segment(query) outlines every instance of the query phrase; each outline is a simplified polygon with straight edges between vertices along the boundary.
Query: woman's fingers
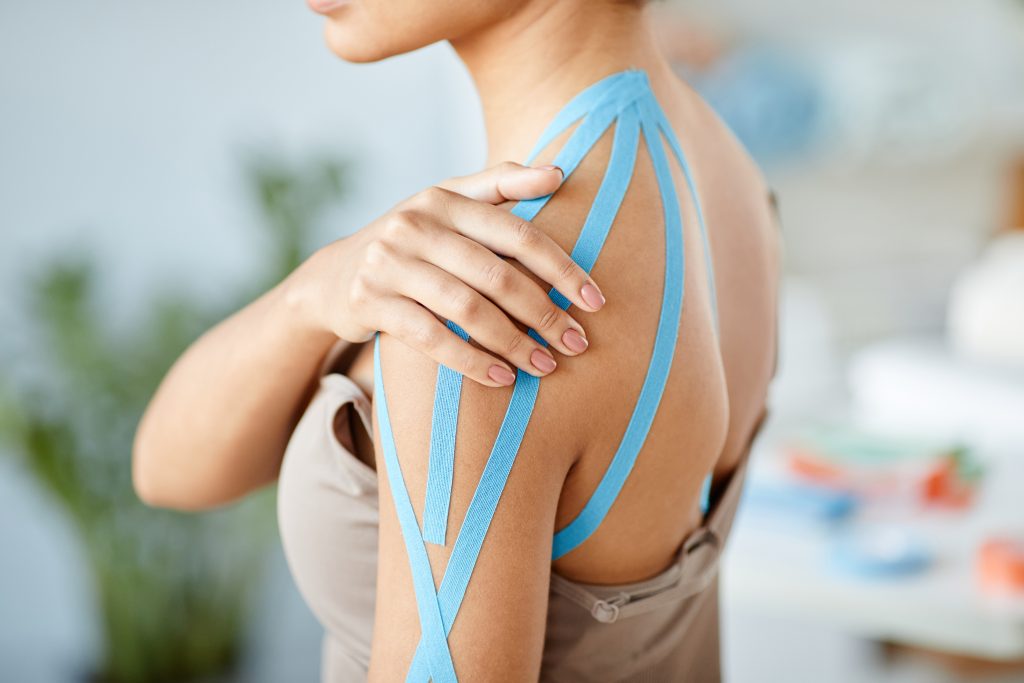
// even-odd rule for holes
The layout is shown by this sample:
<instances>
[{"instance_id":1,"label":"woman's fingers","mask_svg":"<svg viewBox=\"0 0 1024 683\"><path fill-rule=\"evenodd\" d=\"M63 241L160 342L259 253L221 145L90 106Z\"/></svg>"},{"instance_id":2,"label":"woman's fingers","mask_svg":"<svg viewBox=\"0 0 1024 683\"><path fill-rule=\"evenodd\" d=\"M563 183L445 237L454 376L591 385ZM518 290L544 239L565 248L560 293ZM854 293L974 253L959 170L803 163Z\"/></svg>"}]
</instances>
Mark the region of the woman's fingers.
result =
<instances>
[{"instance_id":1,"label":"woman's fingers","mask_svg":"<svg viewBox=\"0 0 1024 683\"><path fill-rule=\"evenodd\" d=\"M437 187L418 196L426 211L440 218L446 225L450 225L458 232L499 254L515 258L540 278L553 286L569 301L584 310L592 312L600 309L606 302L597 285L581 267L548 235L530 222L497 207L468 199L458 194Z\"/></svg>"},{"instance_id":2,"label":"woman's fingers","mask_svg":"<svg viewBox=\"0 0 1024 683\"><path fill-rule=\"evenodd\" d=\"M586 335L583 326L551 299L546 290L521 271L482 245L438 224L433 230L425 230L404 245L404 249L417 258L432 263L442 271L446 271L483 295L485 299L496 303L504 313L533 329L553 347L565 355L576 355L586 349ZM480 334L455 319L468 332L485 346L499 353L512 362L517 360L503 352L504 346L495 346L485 341ZM518 330L510 321L505 320L505 325ZM530 342L536 344L527 334Z\"/></svg>"},{"instance_id":3,"label":"woman's fingers","mask_svg":"<svg viewBox=\"0 0 1024 683\"><path fill-rule=\"evenodd\" d=\"M547 289L500 256L513 257L541 280L553 286L567 301L586 311L597 311L605 303L598 287L584 270L542 230L494 204L546 196L558 189L563 173L556 167L530 168L508 162L474 175L454 178L414 196L387 214L361 244L362 257L349 285L349 308L364 327L386 331L434 360L486 386L506 386L515 382L515 367L540 378L555 369L556 363L545 343L567 355L576 355L588 347L582 326L548 295ZM454 321L472 337L473 345L452 332L439 318ZM537 332L542 342L520 329L515 320Z\"/></svg>"},{"instance_id":4,"label":"woman's fingers","mask_svg":"<svg viewBox=\"0 0 1024 683\"><path fill-rule=\"evenodd\" d=\"M504 162L478 173L452 178L441 183L437 186L468 198L492 204L500 204L509 200L532 199L550 194L557 190L563 179L562 170L555 166L528 167L512 162Z\"/></svg>"},{"instance_id":5,"label":"woman's fingers","mask_svg":"<svg viewBox=\"0 0 1024 683\"><path fill-rule=\"evenodd\" d=\"M407 345L434 360L488 387L507 386L515 382L515 372L505 363L464 341L426 309L410 299L402 297L389 297L382 302L380 329L394 336Z\"/></svg>"},{"instance_id":6,"label":"woman's fingers","mask_svg":"<svg viewBox=\"0 0 1024 683\"><path fill-rule=\"evenodd\" d=\"M392 272L399 281L387 283L394 291L416 301L432 312L459 325L479 344L536 377L542 377L555 369L556 363L550 352L512 322L497 306L475 289L445 270L415 257L400 258Z\"/></svg>"}]
</instances>

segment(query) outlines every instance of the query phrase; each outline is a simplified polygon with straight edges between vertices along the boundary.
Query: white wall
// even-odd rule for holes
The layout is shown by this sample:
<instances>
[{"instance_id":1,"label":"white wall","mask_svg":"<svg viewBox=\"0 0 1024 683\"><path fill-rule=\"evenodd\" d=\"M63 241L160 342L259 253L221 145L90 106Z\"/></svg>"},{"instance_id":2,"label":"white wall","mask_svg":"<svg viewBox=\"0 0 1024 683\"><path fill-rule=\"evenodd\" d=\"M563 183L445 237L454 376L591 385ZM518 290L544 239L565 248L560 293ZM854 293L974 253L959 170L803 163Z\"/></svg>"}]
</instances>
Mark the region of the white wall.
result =
<instances>
[{"instance_id":1,"label":"white wall","mask_svg":"<svg viewBox=\"0 0 1024 683\"><path fill-rule=\"evenodd\" d=\"M1006 162L1024 156L1024 4L1016 0L986 0L966 3L955 0L831 0L822 3L803 0L695 0L678 3L721 32L725 42L767 41L786 50L820 81L826 96L826 148L814 158L771 169L769 175L781 199L788 271L814 284L832 314L838 341L845 350L887 334L942 331L946 296L953 278L1004 220Z\"/></svg>"},{"instance_id":2,"label":"white wall","mask_svg":"<svg viewBox=\"0 0 1024 683\"><path fill-rule=\"evenodd\" d=\"M129 290L157 275L177 275L186 264L205 286L240 274L252 256L251 203L240 184L240 154L249 147L275 146L296 154L326 149L353 160L357 171L345 211L326 232L344 235L402 197L454 172L467 172L482 160L482 137L469 80L448 49L439 45L376 65L349 65L333 57L322 44L320 19L298 2L133 3L113 0L79 3L58 0L45 3L3 3L0 9L0 92L3 99L0 132L0 220L6 244L0 252L3 291L8 293L26 264L61 245L94 244L117 263L108 273Z\"/></svg>"},{"instance_id":3,"label":"white wall","mask_svg":"<svg viewBox=\"0 0 1024 683\"><path fill-rule=\"evenodd\" d=\"M250 147L282 149L296 158L322 149L353 161L354 172L343 207L321 226L324 241L354 230L398 200L446 176L473 171L483 160L483 131L470 81L447 47L439 45L377 65L349 65L338 60L322 45L321 21L300 2L242 1L151 3L99 0L86 3L57 0L43 3L0 3L0 325L0 353L14 353L27 342L15 320L24 281L55 250L90 248L102 258L107 312L130 311L158 281L208 295L244 276L259 250L250 222L257 219L241 173L241 154ZM27 683L76 680L95 646L90 588L73 530L23 472L0 456L0 679ZM246 680L317 680L320 631L294 589L278 554L255 636L261 645Z\"/></svg>"}]
</instances>

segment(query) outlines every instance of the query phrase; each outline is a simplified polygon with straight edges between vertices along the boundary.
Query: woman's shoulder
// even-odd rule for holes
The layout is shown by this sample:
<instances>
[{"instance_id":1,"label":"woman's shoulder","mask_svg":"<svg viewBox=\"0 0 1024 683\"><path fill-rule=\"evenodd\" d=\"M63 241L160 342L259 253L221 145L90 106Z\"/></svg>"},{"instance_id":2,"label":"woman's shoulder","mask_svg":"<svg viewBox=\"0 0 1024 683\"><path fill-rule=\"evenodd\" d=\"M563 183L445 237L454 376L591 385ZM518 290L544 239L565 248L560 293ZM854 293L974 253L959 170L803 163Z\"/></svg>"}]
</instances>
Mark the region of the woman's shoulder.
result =
<instances>
[{"instance_id":1,"label":"woman's shoulder","mask_svg":"<svg viewBox=\"0 0 1024 683\"><path fill-rule=\"evenodd\" d=\"M728 207L731 220L719 219L716 226L719 231L731 233L733 229L744 231L735 236L763 241L767 248L779 241L775 221L778 203L777 194L766 177L764 171L732 130L716 111L698 94L683 83L681 90L684 104L680 106L676 118L679 134L691 151L696 172L703 182L699 183L703 202L713 213L718 205Z\"/></svg>"},{"instance_id":2,"label":"woman's shoulder","mask_svg":"<svg viewBox=\"0 0 1024 683\"><path fill-rule=\"evenodd\" d=\"M686 310L705 307L707 295L716 296L728 337L723 359L729 372L744 365L744 351L733 342L744 337L765 340L766 354L775 327L776 287L780 266L780 243L771 189L758 165L713 110L684 83L677 94L659 100L692 176L689 183L674 155L668 132L661 139L664 158L673 173L673 199L663 195L651 155L657 153L643 136L638 139L627 188L591 273L611 304L594 314L569 308L583 325L594 345L581 357L568 359L546 380L543 393L568 399L583 392L590 398L580 412L561 415L568 424L584 423L598 412L612 417L624 408L626 391L644 371L647 355L619 357L637 339L653 339L664 277L667 214L679 210L687 268L694 271L693 281L688 275ZM609 173L615 128L606 131L534 221L569 253L592 212L602 210L594 203ZM706 293L701 259L703 232L707 235L717 292ZM731 396L740 423L758 400L759 386L736 392L750 396L750 401ZM592 429L579 433L578 451L586 450ZM687 354L690 365L703 356ZM614 357L604 357L603 350L608 348Z\"/></svg>"}]
</instances>

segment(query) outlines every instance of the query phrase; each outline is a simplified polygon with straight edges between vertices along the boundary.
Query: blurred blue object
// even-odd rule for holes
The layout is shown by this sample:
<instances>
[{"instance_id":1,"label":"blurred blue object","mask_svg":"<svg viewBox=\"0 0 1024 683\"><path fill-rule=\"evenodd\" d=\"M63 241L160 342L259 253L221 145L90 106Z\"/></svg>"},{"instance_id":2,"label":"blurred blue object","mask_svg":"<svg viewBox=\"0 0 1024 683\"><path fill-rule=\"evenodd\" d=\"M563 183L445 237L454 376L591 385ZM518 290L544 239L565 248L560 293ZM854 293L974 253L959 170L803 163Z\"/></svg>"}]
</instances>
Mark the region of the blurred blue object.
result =
<instances>
[{"instance_id":1,"label":"blurred blue object","mask_svg":"<svg viewBox=\"0 0 1024 683\"><path fill-rule=\"evenodd\" d=\"M836 539L829 557L831 568L838 573L862 578L877 579L909 575L924 571L932 562L932 554L920 537L905 530L889 526L880 526L875 528L861 529L847 533Z\"/></svg>"},{"instance_id":2,"label":"blurred blue object","mask_svg":"<svg viewBox=\"0 0 1024 683\"><path fill-rule=\"evenodd\" d=\"M744 494L744 504L759 512L766 512L799 519L826 522L834 522L845 519L856 510L859 501L855 495L845 492L784 481L766 481L751 477Z\"/></svg>"},{"instance_id":3,"label":"blurred blue object","mask_svg":"<svg viewBox=\"0 0 1024 683\"><path fill-rule=\"evenodd\" d=\"M799 155L813 144L821 128L822 111L821 94L815 78L795 60L776 49L765 47L746 47L728 55L708 70L687 74L687 78L717 112L756 159L763 163Z\"/></svg>"}]
</instances>

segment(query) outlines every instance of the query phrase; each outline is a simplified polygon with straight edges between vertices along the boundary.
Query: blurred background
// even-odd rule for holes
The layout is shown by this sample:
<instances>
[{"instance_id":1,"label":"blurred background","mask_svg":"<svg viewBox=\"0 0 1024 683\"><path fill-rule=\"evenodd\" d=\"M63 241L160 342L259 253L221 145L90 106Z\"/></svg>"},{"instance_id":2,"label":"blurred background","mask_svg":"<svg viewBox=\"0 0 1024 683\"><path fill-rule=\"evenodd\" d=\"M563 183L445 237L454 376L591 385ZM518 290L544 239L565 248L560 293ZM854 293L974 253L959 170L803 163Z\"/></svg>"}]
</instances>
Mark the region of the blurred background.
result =
<instances>
[{"instance_id":1,"label":"blurred background","mask_svg":"<svg viewBox=\"0 0 1024 683\"><path fill-rule=\"evenodd\" d=\"M291 583L277 539L271 490L216 514L184 515L145 509L130 492L129 461L132 431L147 398L172 360L200 331L268 286L317 246L356 229L402 198L443 177L474 171L484 159L478 104L466 73L444 44L374 65L348 65L333 58L322 44L320 20L296 2L146 3L57 1L0 4L0 562L0 682L318 681L321 631ZM708 99L761 163L779 198L786 247L779 376L772 390L772 418L758 448L723 570L724 658L730 681L1024 681L1024 308L1024 1L682 0L657 4L659 36L683 75Z\"/></svg>"}]
</instances>

